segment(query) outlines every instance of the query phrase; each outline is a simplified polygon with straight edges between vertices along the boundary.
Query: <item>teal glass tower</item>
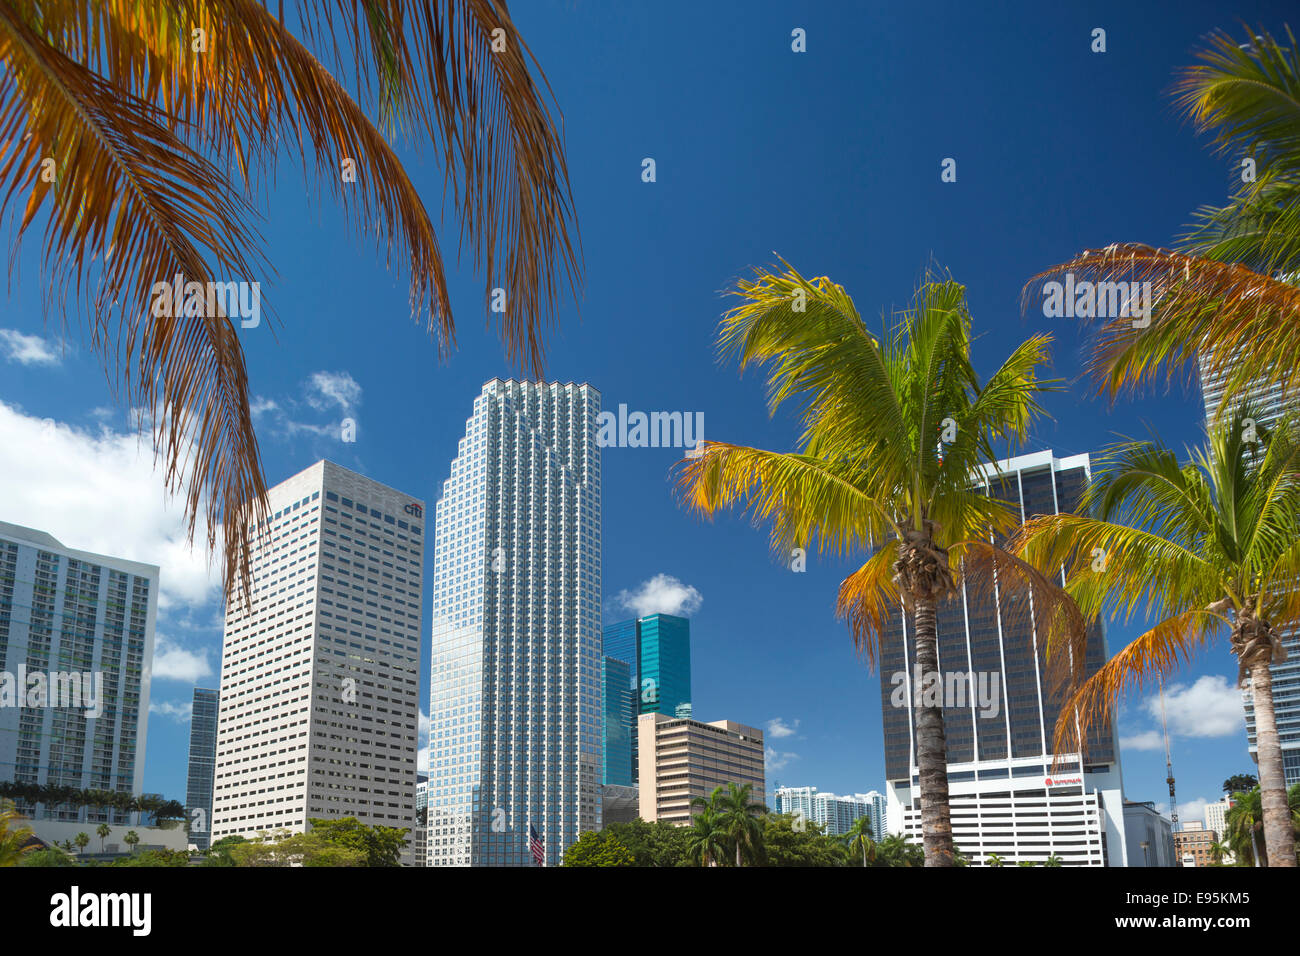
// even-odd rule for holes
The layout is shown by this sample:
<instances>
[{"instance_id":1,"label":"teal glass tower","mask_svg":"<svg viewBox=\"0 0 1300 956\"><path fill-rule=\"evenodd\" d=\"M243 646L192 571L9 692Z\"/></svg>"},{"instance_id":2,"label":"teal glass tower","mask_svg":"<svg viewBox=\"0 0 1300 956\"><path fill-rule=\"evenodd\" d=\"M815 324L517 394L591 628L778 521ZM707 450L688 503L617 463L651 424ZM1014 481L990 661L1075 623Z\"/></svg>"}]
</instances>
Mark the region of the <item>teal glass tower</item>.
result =
<instances>
[{"instance_id":1,"label":"teal glass tower","mask_svg":"<svg viewBox=\"0 0 1300 956\"><path fill-rule=\"evenodd\" d=\"M633 739L635 732L635 717L631 665L625 661L606 656L602 663L602 690L604 741L602 772L602 783L606 785L629 786L633 785Z\"/></svg>"},{"instance_id":2,"label":"teal glass tower","mask_svg":"<svg viewBox=\"0 0 1300 956\"><path fill-rule=\"evenodd\" d=\"M636 715L657 712L672 716L689 716L691 707L690 628L688 619L665 614L656 614L607 625L603 631L603 644L605 689L604 710L605 775L603 782L609 784L635 783L637 779L637 754ZM622 671L610 667L610 662L623 663L627 668L628 703L626 709L618 707L617 681L621 679ZM625 721L629 723L630 744L625 752L622 745Z\"/></svg>"}]
</instances>

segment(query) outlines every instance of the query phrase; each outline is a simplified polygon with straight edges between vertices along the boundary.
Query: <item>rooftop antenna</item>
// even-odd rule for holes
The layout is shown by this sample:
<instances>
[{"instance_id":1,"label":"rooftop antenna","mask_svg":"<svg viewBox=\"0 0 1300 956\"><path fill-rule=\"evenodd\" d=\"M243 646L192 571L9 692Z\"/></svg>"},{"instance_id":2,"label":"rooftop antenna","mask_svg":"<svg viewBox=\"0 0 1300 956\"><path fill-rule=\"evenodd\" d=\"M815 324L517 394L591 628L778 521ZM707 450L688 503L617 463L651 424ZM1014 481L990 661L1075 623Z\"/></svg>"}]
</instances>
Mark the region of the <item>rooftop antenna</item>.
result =
<instances>
[{"instance_id":1,"label":"rooftop antenna","mask_svg":"<svg viewBox=\"0 0 1300 956\"><path fill-rule=\"evenodd\" d=\"M1162 724L1166 756L1167 782L1169 789L1171 811L1170 815L1171 823L1171 832L1179 832L1178 815L1175 791L1175 779L1172 770L1170 740L1167 725L1165 702L1163 692L1163 679L1159 683L1159 695Z\"/></svg>"}]
</instances>

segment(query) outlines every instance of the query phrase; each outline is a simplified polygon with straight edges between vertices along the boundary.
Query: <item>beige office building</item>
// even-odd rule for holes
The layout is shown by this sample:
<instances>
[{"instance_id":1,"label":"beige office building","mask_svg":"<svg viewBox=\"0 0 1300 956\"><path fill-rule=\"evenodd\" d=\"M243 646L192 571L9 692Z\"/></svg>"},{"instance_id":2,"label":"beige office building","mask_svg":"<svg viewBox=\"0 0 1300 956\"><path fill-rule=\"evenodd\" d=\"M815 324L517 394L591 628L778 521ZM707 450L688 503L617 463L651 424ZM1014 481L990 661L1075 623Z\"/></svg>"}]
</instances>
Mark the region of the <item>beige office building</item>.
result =
<instances>
[{"instance_id":1,"label":"beige office building","mask_svg":"<svg viewBox=\"0 0 1300 956\"><path fill-rule=\"evenodd\" d=\"M414 829L416 813L419 636L422 600L424 507L421 501L324 460L269 490L269 522L254 546L252 565L253 607L235 603L227 609L218 716L212 842L231 835L254 836L260 831L306 831L309 819L353 816L367 824Z\"/></svg>"},{"instance_id":2,"label":"beige office building","mask_svg":"<svg viewBox=\"0 0 1300 956\"><path fill-rule=\"evenodd\" d=\"M708 797L717 786L752 784L754 802L766 803L763 734L756 728L725 720L706 723L659 713L646 713L638 717L638 741L639 801L640 817L650 823L661 819L680 825L689 824L692 815L691 800L695 797Z\"/></svg>"}]
</instances>

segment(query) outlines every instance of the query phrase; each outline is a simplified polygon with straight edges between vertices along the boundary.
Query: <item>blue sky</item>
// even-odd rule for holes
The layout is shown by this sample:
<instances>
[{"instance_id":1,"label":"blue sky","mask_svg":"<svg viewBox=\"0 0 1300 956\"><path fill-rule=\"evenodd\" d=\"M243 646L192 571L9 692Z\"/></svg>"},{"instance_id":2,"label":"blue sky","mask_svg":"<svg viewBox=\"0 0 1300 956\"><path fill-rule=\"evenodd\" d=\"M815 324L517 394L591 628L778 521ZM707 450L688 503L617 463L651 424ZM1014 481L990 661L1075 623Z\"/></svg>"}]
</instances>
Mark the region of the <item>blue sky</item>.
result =
<instances>
[{"instance_id":1,"label":"blue sky","mask_svg":"<svg viewBox=\"0 0 1300 956\"><path fill-rule=\"evenodd\" d=\"M1152 428L1177 447L1197 439L1202 422L1196 386L1176 384L1109 406L1078 381L1083 340L1072 320L1020 315L1019 290L1028 276L1081 250L1120 240L1170 245L1197 206L1226 196L1234 168L1174 115L1166 90L1204 33L1244 21L1280 29L1284 5L1240 2L1231 18L1207 2L1090 4L1086 10L1035 4L804 4L788 2L617 4L539 0L513 5L517 25L546 70L562 113L587 279L579 310L567 304L549 341L548 377L594 383L609 409L703 411L707 437L789 450L797 432L790 416L767 417L761 377L718 362L712 345L724 289L750 267L784 258L808 275L828 275L847 289L865 316L904 305L931 258L966 285L977 331L976 365L987 374L1021 337L1046 328L1056 336L1054 372L1074 385L1046 402L1050 415L1029 447L1073 455ZM242 331L268 482L277 483L323 456L434 502L482 381L513 373L483 311L483 285L465 262L451 282L460 346L446 363L409 314L406 277L385 263L285 151L259 222L276 275L257 277L279 323ZM846 792L884 789L878 676L869 675L833 611L837 583L855 563L815 559L798 575L769 552L766 532L735 516L702 523L672 497L673 450L612 448L604 455L604 605L607 622L623 618L659 575L677 579L692 608L695 715L769 727L769 781ZM191 686L215 686L220 658L220 612L212 573L178 541L175 521L79 327L67 339L42 317L39 240L31 233L0 311L0 520L43 527L74 547L118 553L164 565L164 596L148 743L146 789L183 799ZM1229 651L1221 645L1176 678L1169 697L1180 802L1214 798L1224 777L1252 770ZM1163 755L1148 700L1131 698L1120 719L1126 788L1131 799L1165 800ZM441 198L441 173L430 149L401 153L431 210ZM356 419L357 442L339 442L338 421ZM444 254L454 263L455 224L443 224ZM1092 28L1106 29L1107 52L1090 52ZM957 182L940 182L940 162L956 159ZM794 28L806 30L807 53L790 51ZM1137 632L1112 625L1112 651ZM641 181L644 158L655 159L657 182Z\"/></svg>"}]
</instances>

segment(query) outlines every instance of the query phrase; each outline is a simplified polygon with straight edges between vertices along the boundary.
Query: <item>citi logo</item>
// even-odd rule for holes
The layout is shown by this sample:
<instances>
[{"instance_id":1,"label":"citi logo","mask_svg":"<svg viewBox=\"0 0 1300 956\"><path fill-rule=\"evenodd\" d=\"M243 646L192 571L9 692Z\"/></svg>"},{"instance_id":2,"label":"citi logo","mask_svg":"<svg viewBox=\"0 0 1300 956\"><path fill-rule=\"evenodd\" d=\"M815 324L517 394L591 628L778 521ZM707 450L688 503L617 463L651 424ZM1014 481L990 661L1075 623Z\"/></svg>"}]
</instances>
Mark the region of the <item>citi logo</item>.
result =
<instances>
[{"instance_id":1,"label":"citi logo","mask_svg":"<svg viewBox=\"0 0 1300 956\"><path fill-rule=\"evenodd\" d=\"M151 931L151 893L81 893L78 886L73 885L68 893L58 893L51 897L50 925L57 928L81 928L85 927L108 928L131 928L135 937L148 936Z\"/></svg>"}]
</instances>

